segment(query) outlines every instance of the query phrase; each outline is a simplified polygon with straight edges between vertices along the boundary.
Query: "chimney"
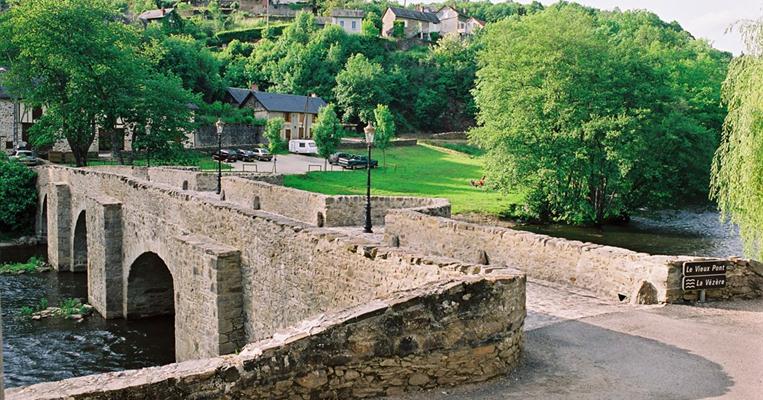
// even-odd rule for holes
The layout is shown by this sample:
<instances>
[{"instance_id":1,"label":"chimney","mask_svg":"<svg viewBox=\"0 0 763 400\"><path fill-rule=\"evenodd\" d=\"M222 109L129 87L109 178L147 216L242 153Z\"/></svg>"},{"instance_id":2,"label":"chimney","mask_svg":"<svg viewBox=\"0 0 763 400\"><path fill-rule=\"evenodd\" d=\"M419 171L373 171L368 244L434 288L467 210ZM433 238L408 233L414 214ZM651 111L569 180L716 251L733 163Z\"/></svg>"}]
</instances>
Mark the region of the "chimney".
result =
<instances>
[{"instance_id":1,"label":"chimney","mask_svg":"<svg viewBox=\"0 0 763 400\"><path fill-rule=\"evenodd\" d=\"M164 16L166 12L165 8L163 6L161 9L161 15Z\"/></svg>"},{"instance_id":2,"label":"chimney","mask_svg":"<svg viewBox=\"0 0 763 400\"><path fill-rule=\"evenodd\" d=\"M258 86L258 85L253 83L252 85L251 83L251 90L254 91L259 91Z\"/></svg>"},{"instance_id":3,"label":"chimney","mask_svg":"<svg viewBox=\"0 0 763 400\"><path fill-rule=\"evenodd\" d=\"M310 97L315 98L317 98L317 94L316 93L312 93L311 92Z\"/></svg>"}]
</instances>

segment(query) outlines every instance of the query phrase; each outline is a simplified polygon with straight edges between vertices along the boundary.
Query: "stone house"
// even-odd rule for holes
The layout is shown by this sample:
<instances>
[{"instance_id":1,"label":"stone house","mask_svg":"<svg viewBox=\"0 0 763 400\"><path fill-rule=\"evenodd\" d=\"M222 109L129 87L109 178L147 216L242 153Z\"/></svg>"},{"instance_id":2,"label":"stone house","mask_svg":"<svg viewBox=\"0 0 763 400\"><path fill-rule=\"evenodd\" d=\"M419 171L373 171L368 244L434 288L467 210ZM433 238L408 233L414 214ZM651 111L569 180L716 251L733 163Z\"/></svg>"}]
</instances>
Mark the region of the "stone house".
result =
<instances>
[{"instance_id":1,"label":"stone house","mask_svg":"<svg viewBox=\"0 0 763 400\"><path fill-rule=\"evenodd\" d=\"M177 14L174 8L163 8L150 10L145 11L138 16L137 20L142 22L146 26L151 23L157 22L161 22L167 20L171 22L180 18L179 14Z\"/></svg>"},{"instance_id":2,"label":"stone house","mask_svg":"<svg viewBox=\"0 0 763 400\"><path fill-rule=\"evenodd\" d=\"M444 35L447 34L457 34L460 36L465 36L474 34L476 30L484 27L484 22L481 21L473 17L469 17L459 12L451 6L445 6L440 9L436 13L440 23L440 33Z\"/></svg>"},{"instance_id":3,"label":"stone house","mask_svg":"<svg viewBox=\"0 0 763 400\"><path fill-rule=\"evenodd\" d=\"M392 37L395 21L401 21L404 25L404 33L405 38L410 38L418 36L422 39L429 39L431 33L440 32L440 21L436 13L421 8L420 10L413 10L401 8L389 7L384 14L382 18L383 27L382 28L382 36L388 37Z\"/></svg>"},{"instance_id":4,"label":"stone house","mask_svg":"<svg viewBox=\"0 0 763 400\"><path fill-rule=\"evenodd\" d=\"M252 110L255 118L268 120L280 117L285 121L281 136L287 142L292 139L312 139L313 124L319 111L326 103L323 99L314 95L308 96L274 93L259 91L257 87L253 85L252 89L227 88L226 101L241 108L248 108Z\"/></svg>"},{"instance_id":5,"label":"stone house","mask_svg":"<svg viewBox=\"0 0 763 400\"><path fill-rule=\"evenodd\" d=\"M404 9L398 8L388 8L383 17L383 24L382 35L387 37L392 36L395 21L403 21L405 28L405 37L410 38L418 36L422 39L430 39L433 32L442 35L452 34L450 35L468 36L473 34L479 29L483 27L485 23L473 17L469 17L459 12L451 6L444 6L435 12L421 7L417 10Z\"/></svg>"},{"instance_id":6,"label":"stone house","mask_svg":"<svg viewBox=\"0 0 763 400\"><path fill-rule=\"evenodd\" d=\"M350 34L357 34L361 33L362 22L365 14L364 11L355 9L334 9L331 13L331 18L330 22L331 24L340 26L344 31Z\"/></svg>"}]
</instances>

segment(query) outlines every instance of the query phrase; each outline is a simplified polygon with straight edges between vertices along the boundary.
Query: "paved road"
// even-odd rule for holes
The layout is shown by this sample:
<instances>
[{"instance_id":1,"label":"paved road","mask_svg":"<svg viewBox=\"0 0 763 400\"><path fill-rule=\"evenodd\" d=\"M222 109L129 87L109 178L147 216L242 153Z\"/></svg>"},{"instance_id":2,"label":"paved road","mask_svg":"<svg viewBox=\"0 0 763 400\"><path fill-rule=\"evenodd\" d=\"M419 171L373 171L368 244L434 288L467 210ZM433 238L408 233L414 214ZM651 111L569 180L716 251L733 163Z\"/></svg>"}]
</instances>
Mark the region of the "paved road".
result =
<instances>
[{"instance_id":1,"label":"paved road","mask_svg":"<svg viewBox=\"0 0 763 400\"><path fill-rule=\"evenodd\" d=\"M405 400L441 399L524 399L528 400L583 399L668 399L673 400L712 399L733 399L748 400L763 399L763 300L716 303L710 303L704 306L633 306L604 301L583 291L538 281L529 281L527 295L528 309L525 350L521 367L509 375L483 384L456 388L444 388L400 397Z\"/></svg>"},{"instance_id":2,"label":"paved road","mask_svg":"<svg viewBox=\"0 0 763 400\"><path fill-rule=\"evenodd\" d=\"M309 171L314 171L323 170L324 166L324 162L323 158L294 154L285 154L283 155L278 155L276 164L277 172L281 174L303 174ZM272 172L273 168L273 162L265 162L261 161L253 162L244 162L238 161L234 163L228 163L237 171L247 171ZM327 171L345 171L340 167L329 165Z\"/></svg>"}]
</instances>

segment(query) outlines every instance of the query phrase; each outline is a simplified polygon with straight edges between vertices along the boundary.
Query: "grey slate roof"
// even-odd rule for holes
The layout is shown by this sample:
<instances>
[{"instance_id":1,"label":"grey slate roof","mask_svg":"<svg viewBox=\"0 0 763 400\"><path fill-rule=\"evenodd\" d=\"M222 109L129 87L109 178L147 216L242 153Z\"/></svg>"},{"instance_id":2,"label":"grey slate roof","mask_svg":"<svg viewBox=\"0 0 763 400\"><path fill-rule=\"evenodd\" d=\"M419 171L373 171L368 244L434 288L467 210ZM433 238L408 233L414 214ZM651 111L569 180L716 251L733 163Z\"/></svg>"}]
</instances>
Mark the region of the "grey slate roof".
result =
<instances>
[{"instance_id":1,"label":"grey slate roof","mask_svg":"<svg viewBox=\"0 0 763 400\"><path fill-rule=\"evenodd\" d=\"M159 9L149 10L145 11L138 16L139 19L146 20L151 20L162 19L169 14L174 11L174 8L167 8L163 9Z\"/></svg>"},{"instance_id":2,"label":"grey slate roof","mask_svg":"<svg viewBox=\"0 0 763 400\"><path fill-rule=\"evenodd\" d=\"M331 13L331 17L350 18L363 18L365 14L364 10L352 9L333 9Z\"/></svg>"},{"instance_id":3,"label":"grey slate roof","mask_svg":"<svg viewBox=\"0 0 763 400\"><path fill-rule=\"evenodd\" d=\"M244 103L250 95L255 97L262 106L269 111L276 112L287 112L304 113L306 109L308 113L315 114L327 103L322 98L287 94L273 93L236 88L228 88L228 92L235 101L240 105Z\"/></svg>"},{"instance_id":4,"label":"grey slate roof","mask_svg":"<svg viewBox=\"0 0 763 400\"><path fill-rule=\"evenodd\" d=\"M390 7L390 9L396 17L407 19L417 20L434 23L436 24L440 22L436 14L436 13L427 12L423 12L409 9L399 8Z\"/></svg>"}]
</instances>

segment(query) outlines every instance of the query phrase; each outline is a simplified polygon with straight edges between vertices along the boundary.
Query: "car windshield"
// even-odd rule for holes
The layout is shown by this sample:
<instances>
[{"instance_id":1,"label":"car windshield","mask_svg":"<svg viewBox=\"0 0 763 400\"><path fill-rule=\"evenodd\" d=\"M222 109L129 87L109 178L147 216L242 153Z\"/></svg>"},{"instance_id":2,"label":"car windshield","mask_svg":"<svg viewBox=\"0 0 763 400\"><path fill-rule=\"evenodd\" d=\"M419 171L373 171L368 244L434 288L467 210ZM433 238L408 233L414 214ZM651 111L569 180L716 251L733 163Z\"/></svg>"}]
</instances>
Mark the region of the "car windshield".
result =
<instances>
[{"instance_id":1,"label":"car windshield","mask_svg":"<svg viewBox=\"0 0 763 400\"><path fill-rule=\"evenodd\" d=\"M269 154L269 151L266 149L260 149L260 151L259 149L260 153L265 154Z\"/></svg>"},{"instance_id":2,"label":"car windshield","mask_svg":"<svg viewBox=\"0 0 763 400\"><path fill-rule=\"evenodd\" d=\"M17 156L32 157L33 155L34 154L30 151L17 151L16 154Z\"/></svg>"}]
</instances>

